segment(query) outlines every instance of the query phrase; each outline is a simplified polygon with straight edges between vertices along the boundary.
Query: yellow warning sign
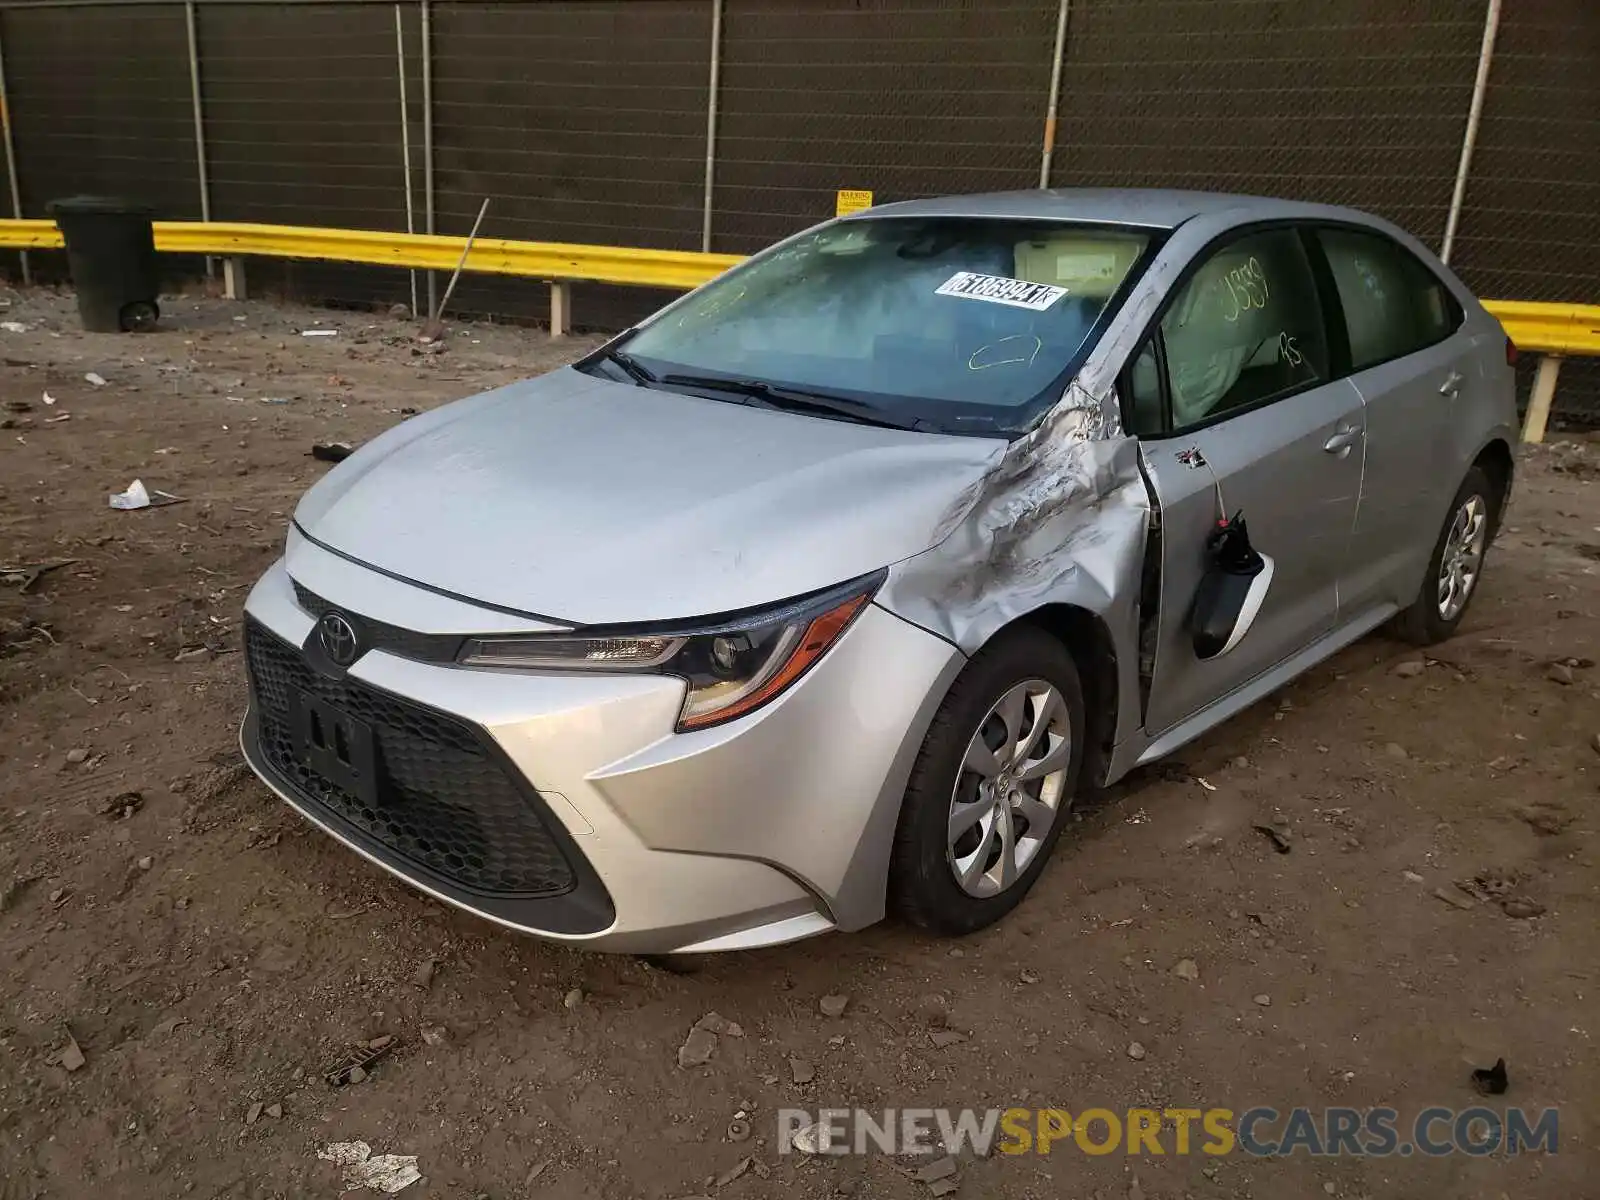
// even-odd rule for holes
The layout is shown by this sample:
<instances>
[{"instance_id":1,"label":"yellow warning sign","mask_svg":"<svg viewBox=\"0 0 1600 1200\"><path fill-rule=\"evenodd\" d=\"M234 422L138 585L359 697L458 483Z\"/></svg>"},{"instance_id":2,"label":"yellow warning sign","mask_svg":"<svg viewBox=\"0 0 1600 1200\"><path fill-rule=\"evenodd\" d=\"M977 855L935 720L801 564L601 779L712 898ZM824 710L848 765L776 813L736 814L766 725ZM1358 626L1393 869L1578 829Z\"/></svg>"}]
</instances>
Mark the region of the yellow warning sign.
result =
<instances>
[{"instance_id":1,"label":"yellow warning sign","mask_svg":"<svg viewBox=\"0 0 1600 1200\"><path fill-rule=\"evenodd\" d=\"M836 216L841 217L869 208L873 206L873 192L869 190L842 189L837 192L836 203Z\"/></svg>"}]
</instances>

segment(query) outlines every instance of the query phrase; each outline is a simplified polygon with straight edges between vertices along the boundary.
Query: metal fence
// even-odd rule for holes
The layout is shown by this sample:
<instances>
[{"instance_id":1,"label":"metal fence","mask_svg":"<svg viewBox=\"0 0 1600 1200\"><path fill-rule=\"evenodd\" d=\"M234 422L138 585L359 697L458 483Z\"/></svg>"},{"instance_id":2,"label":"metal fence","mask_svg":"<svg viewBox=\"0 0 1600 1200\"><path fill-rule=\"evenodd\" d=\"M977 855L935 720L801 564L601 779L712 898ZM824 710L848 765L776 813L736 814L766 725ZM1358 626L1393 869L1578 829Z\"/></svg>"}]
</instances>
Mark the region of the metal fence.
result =
<instances>
[{"instance_id":1,"label":"metal fence","mask_svg":"<svg viewBox=\"0 0 1600 1200\"><path fill-rule=\"evenodd\" d=\"M1587 0L1431 0L189 0L0 0L0 51L16 215L41 216L50 198L93 190L149 201L163 216L466 233L484 195L491 198L485 236L747 252L832 213L838 189L870 189L880 201L937 193L1054 185L1160 185L1261 192L1354 205L1392 217L1438 248L1450 233L1452 263L1480 293L1506 299L1600 301L1600 3ZM273 263L254 270L252 284L320 300L360 304L411 301L407 272L329 264ZM458 297L465 310L516 317L540 315L545 294L531 282L469 276ZM663 296L592 286L577 293L579 324L619 326L655 306ZM1571 420L1600 423L1600 365L1573 361L1564 371L1557 411Z\"/></svg>"}]
</instances>

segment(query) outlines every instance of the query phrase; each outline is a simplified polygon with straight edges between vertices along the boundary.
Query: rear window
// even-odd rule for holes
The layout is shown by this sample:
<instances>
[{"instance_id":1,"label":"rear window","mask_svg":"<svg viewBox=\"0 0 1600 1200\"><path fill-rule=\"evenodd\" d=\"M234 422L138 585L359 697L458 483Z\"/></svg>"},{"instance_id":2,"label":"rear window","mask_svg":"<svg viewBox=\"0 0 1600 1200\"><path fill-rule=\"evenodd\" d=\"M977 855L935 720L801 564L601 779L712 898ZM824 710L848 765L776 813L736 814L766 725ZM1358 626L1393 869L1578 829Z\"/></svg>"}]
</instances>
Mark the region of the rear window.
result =
<instances>
[{"instance_id":1,"label":"rear window","mask_svg":"<svg viewBox=\"0 0 1600 1200\"><path fill-rule=\"evenodd\" d=\"M1353 370L1359 370L1404 356L1444 340L1462 323L1461 309L1444 284L1408 250L1381 234L1325 227L1317 231L1337 287L1347 326Z\"/></svg>"},{"instance_id":2,"label":"rear window","mask_svg":"<svg viewBox=\"0 0 1600 1200\"><path fill-rule=\"evenodd\" d=\"M933 428L954 432L1021 431L1059 398L1060 388L1092 347L1106 313L1147 258L1151 235L1139 229L1066 223L944 218L883 218L831 224L733 270L627 340L626 352L656 374L710 374L843 395Z\"/></svg>"}]
</instances>

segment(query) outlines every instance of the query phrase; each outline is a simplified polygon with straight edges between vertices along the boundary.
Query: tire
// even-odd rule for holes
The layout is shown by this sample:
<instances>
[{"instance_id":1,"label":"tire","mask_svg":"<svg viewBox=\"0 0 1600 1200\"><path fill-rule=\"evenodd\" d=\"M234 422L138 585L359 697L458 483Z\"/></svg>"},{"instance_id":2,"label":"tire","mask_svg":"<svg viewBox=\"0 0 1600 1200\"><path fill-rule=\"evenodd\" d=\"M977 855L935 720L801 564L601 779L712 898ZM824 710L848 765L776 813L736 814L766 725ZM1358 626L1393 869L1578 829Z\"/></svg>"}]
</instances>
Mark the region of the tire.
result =
<instances>
[{"instance_id":1,"label":"tire","mask_svg":"<svg viewBox=\"0 0 1600 1200\"><path fill-rule=\"evenodd\" d=\"M906 921L940 935L959 936L984 928L1013 910L1037 880L1066 825L1082 767L1085 723L1083 697L1077 665L1064 643L1040 628L1025 626L1003 633L970 660L937 711L910 776L899 819L890 868L890 904ZM1040 768L1032 779L1005 759L1042 723L1045 730L1023 763ZM966 816L980 815L954 840L950 831L958 798ZM970 768L985 757L975 744L979 736L991 752L985 773ZM994 803L994 780L1010 790L1004 806ZM1000 853L1008 831L1013 839L1009 857ZM1052 813L1042 838L1036 829ZM1019 718L1008 733L1007 716ZM967 884L957 877L965 863Z\"/></svg>"},{"instance_id":2,"label":"tire","mask_svg":"<svg viewBox=\"0 0 1600 1200\"><path fill-rule=\"evenodd\" d=\"M1413 603L1393 620L1392 629L1397 637L1420 646L1434 645L1454 635L1480 585L1487 554L1498 524L1503 497L1480 467L1471 467L1452 501L1432 552L1420 590ZM1446 555L1455 556L1455 561L1471 572L1469 580L1457 575L1457 585L1466 588L1457 603L1447 605L1444 573L1451 560ZM1464 521L1467 526L1467 545L1476 545L1475 556L1469 552L1464 559L1459 545L1452 540Z\"/></svg>"},{"instance_id":3,"label":"tire","mask_svg":"<svg viewBox=\"0 0 1600 1200\"><path fill-rule=\"evenodd\" d=\"M119 313L119 325L124 332L143 332L154 328L159 320L159 307L154 301L134 301L123 306Z\"/></svg>"}]
</instances>

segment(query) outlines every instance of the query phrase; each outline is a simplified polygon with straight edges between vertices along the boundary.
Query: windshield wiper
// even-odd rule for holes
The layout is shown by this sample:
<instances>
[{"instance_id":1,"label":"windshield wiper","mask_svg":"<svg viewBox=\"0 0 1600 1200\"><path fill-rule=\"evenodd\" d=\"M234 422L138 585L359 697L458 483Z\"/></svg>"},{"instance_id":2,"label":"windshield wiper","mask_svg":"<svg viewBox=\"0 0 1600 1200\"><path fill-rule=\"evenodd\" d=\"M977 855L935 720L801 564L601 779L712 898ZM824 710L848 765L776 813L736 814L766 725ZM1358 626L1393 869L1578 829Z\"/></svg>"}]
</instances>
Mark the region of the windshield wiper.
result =
<instances>
[{"instance_id":1,"label":"windshield wiper","mask_svg":"<svg viewBox=\"0 0 1600 1200\"><path fill-rule=\"evenodd\" d=\"M614 364L627 374L638 386L645 387L658 383L657 377L643 366L631 355L619 349L605 348L597 353L596 358Z\"/></svg>"},{"instance_id":2,"label":"windshield wiper","mask_svg":"<svg viewBox=\"0 0 1600 1200\"><path fill-rule=\"evenodd\" d=\"M760 380L688 374L667 374L654 381L660 384L713 389L745 396L777 410L810 412L839 417L863 424L904 430L923 431L931 427L921 419L899 420L868 404L831 393L776 385Z\"/></svg>"}]
</instances>

